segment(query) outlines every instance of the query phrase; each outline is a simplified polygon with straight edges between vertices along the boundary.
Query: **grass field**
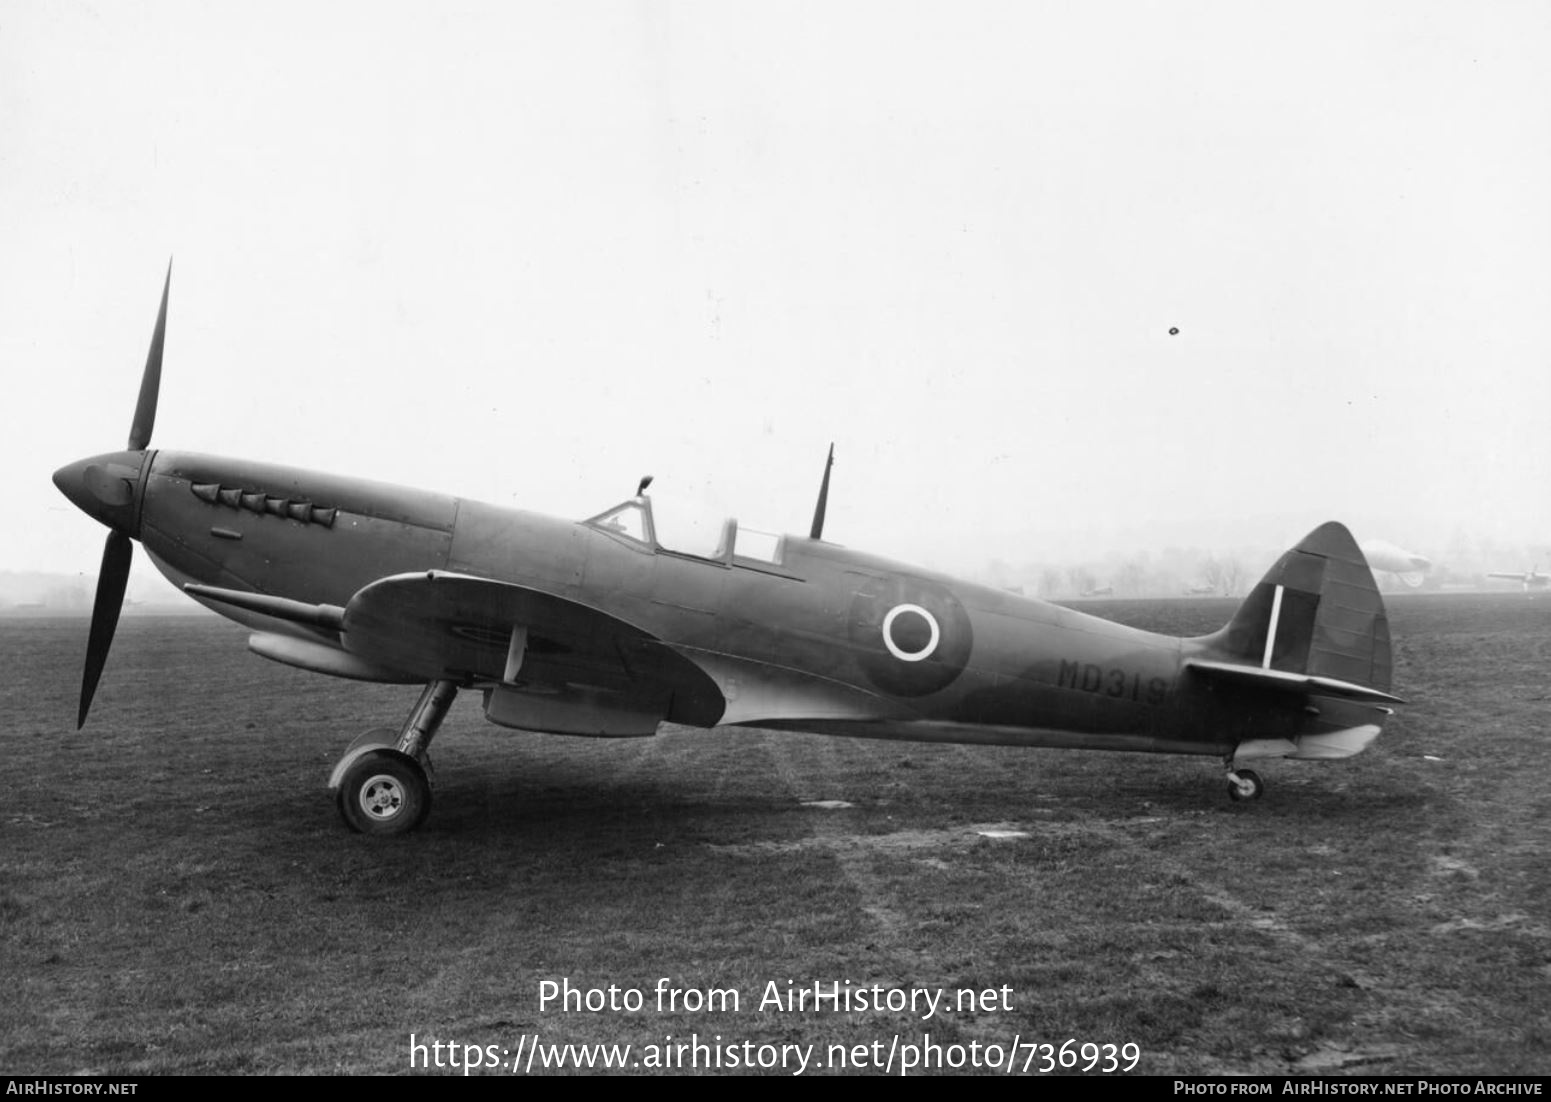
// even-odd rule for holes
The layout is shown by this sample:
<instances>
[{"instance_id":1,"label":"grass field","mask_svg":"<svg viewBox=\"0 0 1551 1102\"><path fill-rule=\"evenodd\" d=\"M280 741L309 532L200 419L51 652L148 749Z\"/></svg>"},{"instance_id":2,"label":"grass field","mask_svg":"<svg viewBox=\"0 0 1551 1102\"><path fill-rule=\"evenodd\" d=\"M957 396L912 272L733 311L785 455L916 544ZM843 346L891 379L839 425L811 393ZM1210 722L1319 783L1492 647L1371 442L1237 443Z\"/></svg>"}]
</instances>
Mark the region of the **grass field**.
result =
<instances>
[{"instance_id":1,"label":"grass field","mask_svg":"<svg viewBox=\"0 0 1551 1102\"><path fill-rule=\"evenodd\" d=\"M125 619L86 732L73 731L86 621L2 620L5 800L0 812L0 1071L55 1073L406 1072L411 1037L514 1050L523 1036L556 1043L703 1041L858 1045L878 1041L1135 1043L1141 1073L1551 1073L1551 808L1544 771L1551 762L1551 598L1445 595L1392 598L1397 692L1410 701L1368 753L1344 763L1266 763L1263 800L1230 804L1214 760L864 742L759 732L668 730L653 739L614 742L516 735L484 724L474 696L460 698L432 750L439 773L434 812L418 835L381 842L348 833L322 787L336 757L359 730L401 722L415 691L329 680L249 656L241 629L210 617ZM763 989L838 981L869 987L1009 989L1007 1003L922 1018L908 1011L760 1010ZM1138 626L1190 635L1222 624L1231 604L1207 600L1089 605ZM540 983L565 979L577 987L644 991L642 1011L569 1012L539 1005ZM680 990L737 990L737 1009L659 1012L653 994L661 977Z\"/></svg>"}]
</instances>

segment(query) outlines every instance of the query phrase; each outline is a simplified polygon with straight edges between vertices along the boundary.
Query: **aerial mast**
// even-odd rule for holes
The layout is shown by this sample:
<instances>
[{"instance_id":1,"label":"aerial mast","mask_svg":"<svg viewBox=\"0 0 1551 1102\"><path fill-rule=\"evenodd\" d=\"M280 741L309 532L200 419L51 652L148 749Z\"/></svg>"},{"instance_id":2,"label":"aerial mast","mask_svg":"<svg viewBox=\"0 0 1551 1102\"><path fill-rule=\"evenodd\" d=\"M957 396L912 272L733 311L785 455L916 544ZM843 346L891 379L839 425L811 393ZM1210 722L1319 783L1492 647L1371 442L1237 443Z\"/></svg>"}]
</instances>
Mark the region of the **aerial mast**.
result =
<instances>
[{"instance_id":1,"label":"aerial mast","mask_svg":"<svg viewBox=\"0 0 1551 1102\"><path fill-rule=\"evenodd\" d=\"M830 475L834 459L834 446L831 442L829 449L810 531L810 538L816 540L821 539L825 518L830 481Z\"/></svg>"}]
</instances>

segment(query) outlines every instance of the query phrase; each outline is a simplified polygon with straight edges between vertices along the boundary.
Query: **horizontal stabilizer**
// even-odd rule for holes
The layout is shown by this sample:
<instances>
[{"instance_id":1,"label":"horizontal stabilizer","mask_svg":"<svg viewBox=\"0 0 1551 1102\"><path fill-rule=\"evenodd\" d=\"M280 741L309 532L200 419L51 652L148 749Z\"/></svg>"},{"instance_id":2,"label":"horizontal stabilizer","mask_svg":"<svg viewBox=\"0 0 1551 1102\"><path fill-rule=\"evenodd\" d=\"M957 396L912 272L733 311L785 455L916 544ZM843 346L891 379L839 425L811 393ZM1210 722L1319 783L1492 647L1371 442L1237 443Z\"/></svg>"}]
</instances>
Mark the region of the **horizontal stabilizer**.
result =
<instances>
[{"instance_id":1,"label":"horizontal stabilizer","mask_svg":"<svg viewBox=\"0 0 1551 1102\"><path fill-rule=\"evenodd\" d=\"M1276 691L1325 695L1379 704L1405 703L1401 698L1367 686L1327 677L1231 663L1192 659L1185 662L1187 668L1196 670L1210 678Z\"/></svg>"}]
</instances>

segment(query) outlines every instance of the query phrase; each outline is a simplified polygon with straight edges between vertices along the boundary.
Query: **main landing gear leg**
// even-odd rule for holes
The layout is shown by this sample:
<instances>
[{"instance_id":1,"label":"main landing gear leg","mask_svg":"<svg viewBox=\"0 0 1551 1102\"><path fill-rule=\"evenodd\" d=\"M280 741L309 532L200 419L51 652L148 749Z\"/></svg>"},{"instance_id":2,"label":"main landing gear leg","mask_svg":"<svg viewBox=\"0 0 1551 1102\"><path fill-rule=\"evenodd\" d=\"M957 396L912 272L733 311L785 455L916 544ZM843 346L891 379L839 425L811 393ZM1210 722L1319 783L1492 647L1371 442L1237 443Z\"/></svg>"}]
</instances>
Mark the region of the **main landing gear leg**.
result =
<instances>
[{"instance_id":1,"label":"main landing gear leg","mask_svg":"<svg viewBox=\"0 0 1551 1102\"><path fill-rule=\"evenodd\" d=\"M1235 769L1233 754L1225 758L1226 777L1229 797L1234 801L1246 801L1258 799L1264 791L1264 785L1258 774L1248 769Z\"/></svg>"},{"instance_id":2,"label":"main landing gear leg","mask_svg":"<svg viewBox=\"0 0 1551 1102\"><path fill-rule=\"evenodd\" d=\"M373 835L398 835L416 828L429 811L431 802L427 750L458 691L455 681L443 679L428 684L401 729L379 728L362 735L353 742L334 769L330 782L342 817L352 830Z\"/></svg>"}]
</instances>

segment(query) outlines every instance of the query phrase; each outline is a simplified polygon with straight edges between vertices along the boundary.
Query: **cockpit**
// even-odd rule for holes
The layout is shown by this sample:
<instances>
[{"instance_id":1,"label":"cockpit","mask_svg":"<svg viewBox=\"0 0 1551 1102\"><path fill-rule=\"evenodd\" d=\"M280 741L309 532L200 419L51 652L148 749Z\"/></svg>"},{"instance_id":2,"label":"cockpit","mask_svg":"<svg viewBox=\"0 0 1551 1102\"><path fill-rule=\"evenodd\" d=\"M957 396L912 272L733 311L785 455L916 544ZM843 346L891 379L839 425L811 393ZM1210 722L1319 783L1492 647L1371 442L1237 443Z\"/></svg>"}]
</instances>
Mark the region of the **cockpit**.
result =
<instances>
[{"instance_id":1,"label":"cockpit","mask_svg":"<svg viewBox=\"0 0 1551 1102\"><path fill-rule=\"evenodd\" d=\"M719 527L708 532L704 525L678 524L673 527L673 534L660 538L651 498L643 493L585 521L586 525L619 539L653 552L684 556L729 566L739 564L755 567L780 566L784 550L784 537L750 528L740 529L736 519L729 517Z\"/></svg>"}]
</instances>

